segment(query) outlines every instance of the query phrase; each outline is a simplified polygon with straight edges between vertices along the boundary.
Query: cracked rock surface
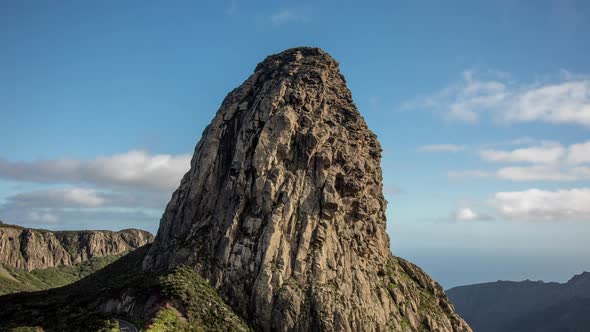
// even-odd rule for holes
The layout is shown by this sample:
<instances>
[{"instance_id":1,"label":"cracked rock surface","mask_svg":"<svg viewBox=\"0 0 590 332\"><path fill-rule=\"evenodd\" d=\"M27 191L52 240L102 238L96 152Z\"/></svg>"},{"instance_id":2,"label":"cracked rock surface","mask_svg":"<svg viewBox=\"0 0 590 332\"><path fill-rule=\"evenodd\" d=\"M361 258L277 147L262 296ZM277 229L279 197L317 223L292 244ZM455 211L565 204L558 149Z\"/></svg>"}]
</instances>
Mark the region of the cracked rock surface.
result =
<instances>
[{"instance_id":1,"label":"cracked rock surface","mask_svg":"<svg viewBox=\"0 0 590 332\"><path fill-rule=\"evenodd\" d=\"M185 175L165 210L155 241L143 261L144 271L163 273L183 264L193 267L215 287L227 303L257 329L267 331L471 331L465 322L457 315L440 286L416 266L392 255L386 230L386 201L383 196L380 145L357 109L336 61L321 49L300 47L267 57L241 86L229 93L196 147L189 172Z\"/></svg>"}]
</instances>

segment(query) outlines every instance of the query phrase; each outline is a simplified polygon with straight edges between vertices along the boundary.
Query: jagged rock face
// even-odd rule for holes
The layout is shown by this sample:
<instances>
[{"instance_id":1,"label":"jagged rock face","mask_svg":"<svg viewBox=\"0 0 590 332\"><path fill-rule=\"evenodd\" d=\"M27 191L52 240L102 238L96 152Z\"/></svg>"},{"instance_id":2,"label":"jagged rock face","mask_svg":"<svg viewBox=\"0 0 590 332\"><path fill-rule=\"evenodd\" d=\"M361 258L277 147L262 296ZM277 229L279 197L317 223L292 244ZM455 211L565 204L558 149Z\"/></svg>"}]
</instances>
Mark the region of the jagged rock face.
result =
<instances>
[{"instance_id":1,"label":"jagged rock face","mask_svg":"<svg viewBox=\"0 0 590 332\"><path fill-rule=\"evenodd\" d=\"M193 266L217 288L223 297L236 311L262 330L299 331L373 331L417 329L424 325L439 331L469 331L468 327L455 313L438 285L411 264L402 265L390 252L385 219L386 202L382 194L381 147L356 108L337 63L328 54L317 48L296 48L269 57L256 67L254 74L228 95L195 149L190 171L186 174L164 213L156 239L143 263L144 270L165 271L181 264ZM413 290L427 292L441 313L430 317L420 305L420 296L406 293Z\"/></svg>"},{"instance_id":2,"label":"jagged rock face","mask_svg":"<svg viewBox=\"0 0 590 332\"><path fill-rule=\"evenodd\" d=\"M130 229L117 232L105 231L51 231L26 228L3 224L0 227L0 264L29 271L39 269L79 263L95 257L118 255L137 248L151 242L154 237L148 232L134 229Z\"/></svg>"}]
</instances>

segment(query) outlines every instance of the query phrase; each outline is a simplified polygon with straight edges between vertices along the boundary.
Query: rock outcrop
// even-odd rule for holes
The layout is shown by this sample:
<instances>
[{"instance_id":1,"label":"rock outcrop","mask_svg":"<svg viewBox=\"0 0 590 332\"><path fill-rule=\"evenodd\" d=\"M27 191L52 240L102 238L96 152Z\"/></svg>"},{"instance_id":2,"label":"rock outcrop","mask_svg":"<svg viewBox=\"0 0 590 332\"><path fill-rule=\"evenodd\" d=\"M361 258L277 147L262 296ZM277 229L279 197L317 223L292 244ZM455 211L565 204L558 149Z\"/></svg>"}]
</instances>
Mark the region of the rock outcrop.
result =
<instances>
[{"instance_id":1,"label":"rock outcrop","mask_svg":"<svg viewBox=\"0 0 590 332\"><path fill-rule=\"evenodd\" d=\"M227 96L196 147L189 172L185 175L165 211L155 240L143 262L143 270L150 273L165 273L180 265L190 266L206 278L228 304L258 330L272 331L471 331L466 323L457 315L440 286L417 267L392 255L386 230L385 201L382 190L381 146L358 111L336 61L321 49L301 47L270 56L257 66L253 75Z\"/></svg>"},{"instance_id":2,"label":"rock outcrop","mask_svg":"<svg viewBox=\"0 0 590 332\"><path fill-rule=\"evenodd\" d=\"M0 265L30 271L36 269L41 269L79 263L95 257L119 255L149 243L153 240L153 235L146 231L134 229L128 229L116 232L108 231L53 231L25 228L13 225L0 224Z\"/></svg>"}]
</instances>

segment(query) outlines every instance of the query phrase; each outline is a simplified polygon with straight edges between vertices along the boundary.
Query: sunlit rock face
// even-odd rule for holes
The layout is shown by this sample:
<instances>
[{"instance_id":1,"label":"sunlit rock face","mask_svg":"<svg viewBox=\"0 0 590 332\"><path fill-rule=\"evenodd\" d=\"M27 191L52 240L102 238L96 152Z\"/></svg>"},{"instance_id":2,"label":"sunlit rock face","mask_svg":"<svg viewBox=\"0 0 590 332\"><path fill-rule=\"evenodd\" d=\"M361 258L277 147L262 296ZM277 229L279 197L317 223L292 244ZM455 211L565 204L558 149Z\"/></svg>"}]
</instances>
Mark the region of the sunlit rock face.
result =
<instances>
[{"instance_id":1,"label":"sunlit rock face","mask_svg":"<svg viewBox=\"0 0 590 332\"><path fill-rule=\"evenodd\" d=\"M470 331L469 327L456 315L440 286L415 266L391 255L385 217L386 202L383 196L380 145L357 109L336 61L321 49L301 47L267 57L241 86L229 93L196 147L191 166L166 208L155 241L143 262L144 271L165 272L179 265L193 266L217 289L228 304L260 330L295 331L417 331L423 329L435 331Z\"/></svg>"}]
</instances>

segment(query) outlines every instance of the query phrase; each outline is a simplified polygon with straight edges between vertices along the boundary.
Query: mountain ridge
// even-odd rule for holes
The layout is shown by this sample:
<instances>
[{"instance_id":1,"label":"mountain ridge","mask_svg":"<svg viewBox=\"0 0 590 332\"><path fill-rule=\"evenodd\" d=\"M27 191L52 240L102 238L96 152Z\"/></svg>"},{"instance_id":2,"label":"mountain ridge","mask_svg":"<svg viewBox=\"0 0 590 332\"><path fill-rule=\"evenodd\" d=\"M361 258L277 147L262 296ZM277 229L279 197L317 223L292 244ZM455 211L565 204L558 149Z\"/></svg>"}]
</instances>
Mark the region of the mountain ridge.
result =
<instances>
[{"instance_id":1,"label":"mountain ridge","mask_svg":"<svg viewBox=\"0 0 590 332\"><path fill-rule=\"evenodd\" d=\"M116 256L145 245L153 240L153 235L146 231L135 229L127 229L119 231L95 230L71 231L54 231L28 228L16 225L0 223L0 264L9 267L31 271L35 269L41 269L81 263L95 257Z\"/></svg>"},{"instance_id":2,"label":"mountain ridge","mask_svg":"<svg viewBox=\"0 0 590 332\"><path fill-rule=\"evenodd\" d=\"M538 331L583 331L588 321L584 319L586 310L590 310L590 273L585 271L574 276L564 283L525 280L520 282L510 281L500 281L455 287L447 290L447 294L458 312L476 331L491 332L501 331L505 332L533 330Z\"/></svg>"}]
</instances>

